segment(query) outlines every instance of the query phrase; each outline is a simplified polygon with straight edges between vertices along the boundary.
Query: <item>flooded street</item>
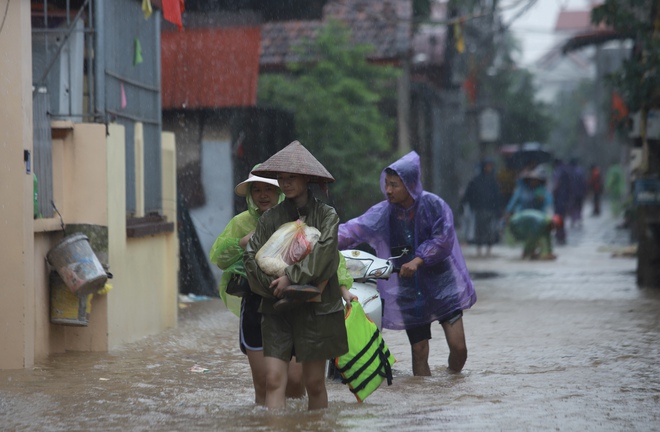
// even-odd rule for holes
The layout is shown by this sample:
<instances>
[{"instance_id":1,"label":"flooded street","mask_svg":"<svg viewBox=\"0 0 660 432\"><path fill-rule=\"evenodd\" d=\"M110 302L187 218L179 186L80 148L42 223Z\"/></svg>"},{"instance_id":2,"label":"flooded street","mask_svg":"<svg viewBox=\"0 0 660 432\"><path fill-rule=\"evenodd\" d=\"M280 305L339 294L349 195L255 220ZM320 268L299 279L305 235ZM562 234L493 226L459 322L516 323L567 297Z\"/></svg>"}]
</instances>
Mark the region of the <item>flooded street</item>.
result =
<instances>
[{"instance_id":1,"label":"flooded street","mask_svg":"<svg viewBox=\"0 0 660 432\"><path fill-rule=\"evenodd\" d=\"M420 431L455 430L591 430L596 431L657 430L660 424L660 312L660 290L640 289L635 284L635 258L611 256L627 244L627 232L615 229L615 221L605 216L597 219L586 216L585 227L568 229L568 245L556 249L557 262L522 262L519 249L498 245L491 259L476 259L474 247L463 247L473 274L479 301L464 316L469 355L463 374L451 374L445 371L448 352L440 326L434 324L431 345L431 377L412 377L409 347L405 332L384 331L384 338L397 359L392 387L383 386L360 405L345 385L328 380L330 409L308 413L305 400L291 401L285 413L273 414L253 405L253 391L246 357L240 353L237 341L238 320L217 300L197 302L181 310L179 328L103 354L69 353L52 357L46 362L26 371L0 371L0 431L129 431L284 430L311 431L375 430ZM209 371L190 371L195 365Z\"/></svg>"}]
</instances>

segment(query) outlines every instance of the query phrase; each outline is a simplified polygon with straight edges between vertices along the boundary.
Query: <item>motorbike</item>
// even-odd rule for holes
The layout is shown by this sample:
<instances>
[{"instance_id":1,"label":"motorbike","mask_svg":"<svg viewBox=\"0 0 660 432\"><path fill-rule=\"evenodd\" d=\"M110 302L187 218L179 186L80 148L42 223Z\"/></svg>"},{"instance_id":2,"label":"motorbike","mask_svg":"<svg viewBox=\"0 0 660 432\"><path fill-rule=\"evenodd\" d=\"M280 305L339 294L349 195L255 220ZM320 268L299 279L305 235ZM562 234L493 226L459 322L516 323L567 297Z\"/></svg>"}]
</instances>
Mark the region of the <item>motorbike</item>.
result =
<instances>
[{"instance_id":1,"label":"motorbike","mask_svg":"<svg viewBox=\"0 0 660 432\"><path fill-rule=\"evenodd\" d=\"M403 255L407 250L400 255L386 259L380 258L370 253L364 251L351 249L339 251L345 258L347 270L354 281L352 286L349 291L358 297L358 301L362 307L365 313L376 325L380 332L382 328L383 305L377 287L377 279L388 279L392 273L398 272L394 265L393 260ZM337 381L341 381L342 377L336 368L332 359L326 364L326 376Z\"/></svg>"},{"instance_id":2,"label":"motorbike","mask_svg":"<svg viewBox=\"0 0 660 432\"><path fill-rule=\"evenodd\" d=\"M377 287L377 279L388 279L394 273L399 272L394 266L393 260L401 257L406 251L400 255L384 259L364 251L351 249L340 251L345 259L348 272L354 280L353 286L351 287L350 292L357 296L358 300L367 316L376 324L379 331L382 330L382 323L383 305Z\"/></svg>"}]
</instances>

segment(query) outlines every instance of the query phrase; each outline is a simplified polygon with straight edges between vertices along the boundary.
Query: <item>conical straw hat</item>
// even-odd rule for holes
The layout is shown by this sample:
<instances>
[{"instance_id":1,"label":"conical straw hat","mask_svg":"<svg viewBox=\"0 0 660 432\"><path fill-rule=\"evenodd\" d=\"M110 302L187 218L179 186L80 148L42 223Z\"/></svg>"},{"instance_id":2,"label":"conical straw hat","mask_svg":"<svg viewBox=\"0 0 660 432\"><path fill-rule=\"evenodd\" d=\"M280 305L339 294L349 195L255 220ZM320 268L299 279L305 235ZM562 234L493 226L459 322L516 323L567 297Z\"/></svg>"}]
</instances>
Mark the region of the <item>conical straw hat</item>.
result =
<instances>
[{"instance_id":1,"label":"conical straw hat","mask_svg":"<svg viewBox=\"0 0 660 432\"><path fill-rule=\"evenodd\" d=\"M286 173L306 175L311 177L311 182L335 182L334 178L320 162L298 141L294 141L286 147L275 154L263 163L257 168L252 171L252 174L268 178L276 178L278 173Z\"/></svg>"}]
</instances>

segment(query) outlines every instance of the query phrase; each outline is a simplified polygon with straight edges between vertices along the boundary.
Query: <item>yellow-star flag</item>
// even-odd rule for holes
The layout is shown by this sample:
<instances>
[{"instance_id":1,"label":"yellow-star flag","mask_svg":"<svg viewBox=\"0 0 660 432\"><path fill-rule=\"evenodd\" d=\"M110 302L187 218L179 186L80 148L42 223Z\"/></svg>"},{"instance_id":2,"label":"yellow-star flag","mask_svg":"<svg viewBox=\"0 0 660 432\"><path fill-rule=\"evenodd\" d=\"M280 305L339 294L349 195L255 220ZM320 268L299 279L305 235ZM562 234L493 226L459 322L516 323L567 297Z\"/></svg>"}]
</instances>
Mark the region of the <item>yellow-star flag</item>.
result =
<instances>
[{"instance_id":1,"label":"yellow-star flag","mask_svg":"<svg viewBox=\"0 0 660 432\"><path fill-rule=\"evenodd\" d=\"M465 43L463 31L462 24L461 22L455 22L453 28L456 49L459 53L463 53L465 50Z\"/></svg>"}]
</instances>

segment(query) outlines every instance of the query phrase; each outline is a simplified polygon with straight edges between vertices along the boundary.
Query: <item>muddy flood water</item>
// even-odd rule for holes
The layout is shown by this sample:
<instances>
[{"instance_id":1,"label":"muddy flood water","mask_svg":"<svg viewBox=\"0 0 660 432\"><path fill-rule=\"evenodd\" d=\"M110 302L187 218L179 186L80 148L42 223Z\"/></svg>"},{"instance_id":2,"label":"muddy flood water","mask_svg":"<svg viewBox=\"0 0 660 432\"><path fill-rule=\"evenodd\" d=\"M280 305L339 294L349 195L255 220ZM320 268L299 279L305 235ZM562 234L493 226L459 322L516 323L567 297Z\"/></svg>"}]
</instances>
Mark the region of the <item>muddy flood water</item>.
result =
<instances>
[{"instance_id":1,"label":"muddy flood water","mask_svg":"<svg viewBox=\"0 0 660 432\"><path fill-rule=\"evenodd\" d=\"M475 281L479 301L464 316L469 355L465 369L460 375L446 372L447 350L440 325L434 324L431 345L431 377L412 377L409 347L405 333L385 330L383 336L396 358L393 386L383 385L362 404L358 404L345 385L328 380L329 409L307 413L305 400L290 401L285 411L274 413L254 405L248 362L237 347L237 319L217 300L196 302L181 310L180 327L103 354L69 353L55 356L29 370L0 371L0 431L347 431L542 430L565 431L660 431L660 289L638 288L635 283L635 258L615 256L627 243L627 233L616 229L611 218L585 218L585 227L569 229L569 245L556 249L557 262L524 262L519 259L519 249L501 245L494 248L494 258L476 258L473 246L463 248ZM208 372L193 372L196 365Z\"/></svg>"}]
</instances>

